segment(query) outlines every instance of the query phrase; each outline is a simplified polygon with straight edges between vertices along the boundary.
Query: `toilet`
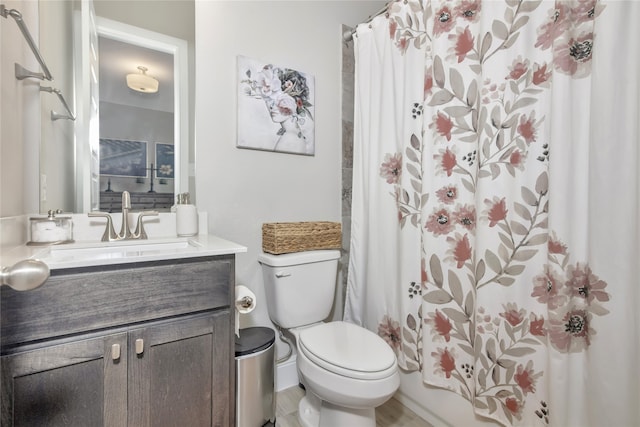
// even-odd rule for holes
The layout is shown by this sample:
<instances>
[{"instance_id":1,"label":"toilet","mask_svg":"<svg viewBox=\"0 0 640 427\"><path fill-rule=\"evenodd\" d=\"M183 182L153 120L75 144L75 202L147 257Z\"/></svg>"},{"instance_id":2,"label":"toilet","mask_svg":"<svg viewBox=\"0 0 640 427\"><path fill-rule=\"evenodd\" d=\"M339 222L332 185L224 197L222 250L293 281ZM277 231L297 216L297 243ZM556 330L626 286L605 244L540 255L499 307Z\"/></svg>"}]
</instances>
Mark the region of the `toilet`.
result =
<instances>
[{"instance_id":1,"label":"toilet","mask_svg":"<svg viewBox=\"0 0 640 427\"><path fill-rule=\"evenodd\" d=\"M272 321L281 328L288 330L294 336L297 352L296 362L300 381L307 391L299 404L299 418L303 427L376 427L375 408L388 400L399 387L399 375L395 353L382 338L365 328L343 321L326 322L333 305L340 254L339 250L319 250L278 255L263 253L257 257L262 267L268 312Z\"/></svg>"}]
</instances>

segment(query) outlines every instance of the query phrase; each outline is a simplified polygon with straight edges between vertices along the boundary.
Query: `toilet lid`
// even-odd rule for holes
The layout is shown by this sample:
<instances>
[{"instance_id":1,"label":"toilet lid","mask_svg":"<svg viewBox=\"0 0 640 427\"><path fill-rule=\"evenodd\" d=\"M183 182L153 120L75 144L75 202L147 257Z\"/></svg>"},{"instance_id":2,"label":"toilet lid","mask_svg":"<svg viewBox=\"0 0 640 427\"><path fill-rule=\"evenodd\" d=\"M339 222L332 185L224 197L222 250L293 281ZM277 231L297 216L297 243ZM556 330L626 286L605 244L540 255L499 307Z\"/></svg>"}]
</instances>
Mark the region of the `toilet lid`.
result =
<instances>
[{"instance_id":1,"label":"toilet lid","mask_svg":"<svg viewBox=\"0 0 640 427\"><path fill-rule=\"evenodd\" d=\"M298 340L300 349L311 360L318 365L336 374L348 377L362 379L378 379L385 378L393 374L397 368L396 357L393 351L384 340L372 332L362 327L346 322L336 321L318 325L301 331Z\"/></svg>"}]
</instances>

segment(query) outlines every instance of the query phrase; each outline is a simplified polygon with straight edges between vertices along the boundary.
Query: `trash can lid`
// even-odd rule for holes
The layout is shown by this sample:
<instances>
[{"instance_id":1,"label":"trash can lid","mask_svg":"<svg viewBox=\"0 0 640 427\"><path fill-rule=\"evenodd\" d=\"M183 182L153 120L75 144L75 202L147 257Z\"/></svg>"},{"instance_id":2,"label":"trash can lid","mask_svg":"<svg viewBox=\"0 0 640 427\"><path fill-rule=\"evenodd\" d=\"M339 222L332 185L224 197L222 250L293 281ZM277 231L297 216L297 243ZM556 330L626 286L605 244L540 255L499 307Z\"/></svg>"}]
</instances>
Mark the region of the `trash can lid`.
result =
<instances>
[{"instance_id":1,"label":"trash can lid","mask_svg":"<svg viewBox=\"0 0 640 427\"><path fill-rule=\"evenodd\" d=\"M239 330L239 337L236 335L235 342L235 355L236 357L254 353L261 351L271 346L275 340L275 333L271 328L265 327L250 327Z\"/></svg>"}]
</instances>

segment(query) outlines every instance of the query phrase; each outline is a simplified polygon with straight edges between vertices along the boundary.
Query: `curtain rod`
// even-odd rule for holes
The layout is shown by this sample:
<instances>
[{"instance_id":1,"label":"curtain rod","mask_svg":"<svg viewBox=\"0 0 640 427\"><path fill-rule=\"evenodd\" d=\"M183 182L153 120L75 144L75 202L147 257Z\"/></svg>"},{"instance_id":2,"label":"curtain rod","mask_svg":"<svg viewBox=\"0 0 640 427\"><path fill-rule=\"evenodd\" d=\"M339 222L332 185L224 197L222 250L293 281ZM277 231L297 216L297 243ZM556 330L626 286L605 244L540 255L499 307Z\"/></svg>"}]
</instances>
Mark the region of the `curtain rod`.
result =
<instances>
[{"instance_id":1,"label":"curtain rod","mask_svg":"<svg viewBox=\"0 0 640 427\"><path fill-rule=\"evenodd\" d=\"M352 30L348 30L343 33L343 39L347 42L352 41L358 25L366 24L371 22L374 18L387 12L389 6L389 2L384 7L374 14L370 16L369 17L368 19L361 23L355 26L357 27Z\"/></svg>"}]
</instances>

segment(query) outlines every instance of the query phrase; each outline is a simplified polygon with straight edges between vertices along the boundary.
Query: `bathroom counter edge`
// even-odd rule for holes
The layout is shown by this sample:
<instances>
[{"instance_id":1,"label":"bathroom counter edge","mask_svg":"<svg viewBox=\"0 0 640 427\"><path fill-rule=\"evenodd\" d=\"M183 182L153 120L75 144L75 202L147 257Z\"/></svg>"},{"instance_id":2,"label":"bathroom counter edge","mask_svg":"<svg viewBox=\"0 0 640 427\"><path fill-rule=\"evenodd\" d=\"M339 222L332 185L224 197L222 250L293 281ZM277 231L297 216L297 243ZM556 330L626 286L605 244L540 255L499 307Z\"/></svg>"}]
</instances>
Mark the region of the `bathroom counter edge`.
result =
<instances>
[{"instance_id":1,"label":"bathroom counter edge","mask_svg":"<svg viewBox=\"0 0 640 427\"><path fill-rule=\"evenodd\" d=\"M195 242L196 246L190 246L188 250L179 249L141 252L137 254L129 254L125 257L120 257L92 259L74 258L62 260L55 262L47 262L46 258L51 253L51 246L30 246L26 244L0 250L0 266L8 267L22 260L29 259L43 259L52 270L103 265L123 264L171 259L178 259L235 254L247 252L247 247L211 234L200 234L195 236L182 239ZM155 239L137 241L143 244L147 243L152 244L158 240ZM73 245L91 244L97 242L86 242L76 241ZM159 240L168 240L164 238ZM179 240L182 238L174 238Z\"/></svg>"}]
</instances>

